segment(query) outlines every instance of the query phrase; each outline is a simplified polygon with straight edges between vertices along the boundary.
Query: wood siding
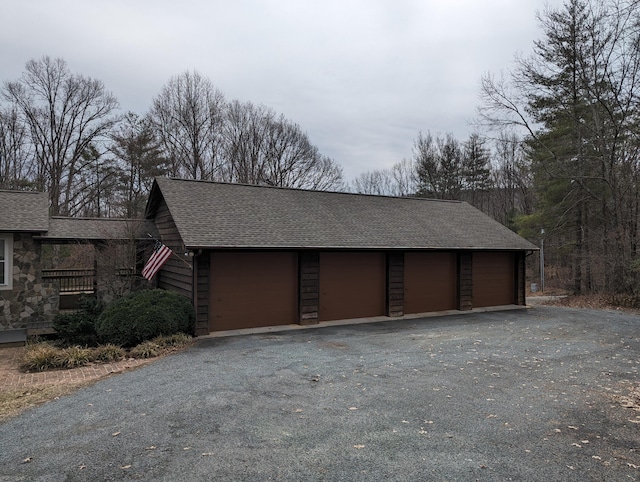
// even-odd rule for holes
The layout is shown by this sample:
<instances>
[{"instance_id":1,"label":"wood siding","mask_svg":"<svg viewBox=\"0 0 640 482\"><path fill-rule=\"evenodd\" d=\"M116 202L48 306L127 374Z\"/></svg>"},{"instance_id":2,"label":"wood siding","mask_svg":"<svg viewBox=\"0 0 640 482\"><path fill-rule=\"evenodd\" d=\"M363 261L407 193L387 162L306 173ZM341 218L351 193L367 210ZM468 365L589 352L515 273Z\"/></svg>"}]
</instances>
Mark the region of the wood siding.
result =
<instances>
[{"instance_id":1,"label":"wood siding","mask_svg":"<svg viewBox=\"0 0 640 482\"><path fill-rule=\"evenodd\" d=\"M516 273L514 263L514 254L510 252L477 252L473 254L473 308L478 307L497 306L514 304L516 295L515 284Z\"/></svg>"},{"instance_id":2,"label":"wood siding","mask_svg":"<svg viewBox=\"0 0 640 482\"><path fill-rule=\"evenodd\" d=\"M157 276L157 286L160 288L174 291L188 298L193 301L192 293L193 275L191 266L192 258L184 256L185 250L184 244L173 219L164 200L162 200L159 205L154 220L162 242L171 249L174 253L164 265Z\"/></svg>"},{"instance_id":3,"label":"wood siding","mask_svg":"<svg viewBox=\"0 0 640 482\"><path fill-rule=\"evenodd\" d=\"M457 258L455 253L447 252L405 252L405 314L452 310L457 309Z\"/></svg>"},{"instance_id":4,"label":"wood siding","mask_svg":"<svg viewBox=\"0 0 640 482\"><path fill-rule=\"evenodd\" d=\"M299 315L299 321L301 325L317 324L319 321L319 268L319 253L316 251L304 251L299 253L299 306L300 310Z\"/></svg>"},{"instance_id":5,"label":"wood siding","mask_svg":"<svg viewBox=\"0 0 640 482\"><path fill-rule=\"evenodd\" d=\"M404 295L405 287L404 283L405 279L405 254L402 252L389 252L387 255L387 316L392 317L399 317L404 315L404 306L405 300Z\"/></svg>"},{"instance_id":6,"label":"wood siding","mask_svg":"<svg viewBox=\"0 0 640 482\"><path fill-rule=\"evenodd\" d=\"M526 305L526 261L524 252L520 252L515 254L516 258L516 283L517 295L516 304L523 306Z\"/></svg>"},{"instance_id":7,"label":"wood siding","mask_svg":"<svg viewBox=\"0 0 640 482\"><path fill-rule=\"evenodd\" d=\"M470 252L462 252L458 254L458 310L463 311L467 311L473 309L473 304L472 300L473 294L473 284L472 255Z\"/></svg>"},{"instance_id":8,"label":"wood siding","mask_svg":"<svg viewBox=\"0 0 640 482\"><path fill-rule=\"evenodd\" d=\"M320 310L319 317L321 321L382 316L386 315L386 257L384 252L320 252Z\"/></svg>"},{"instance_id":9,"label":"wood siding","mask_svg":"<svg viewBox=\"0 0 640 482\"><path fill-rule=\"evenodd\" d=\"M197 336L200 336L209 334L210 287L210 256L208 252L197 256L195 262L197 272L196 283L197 288L194 298L194 302L196 313L196 322L195 331Z\"/></svg>"}]
</instances>

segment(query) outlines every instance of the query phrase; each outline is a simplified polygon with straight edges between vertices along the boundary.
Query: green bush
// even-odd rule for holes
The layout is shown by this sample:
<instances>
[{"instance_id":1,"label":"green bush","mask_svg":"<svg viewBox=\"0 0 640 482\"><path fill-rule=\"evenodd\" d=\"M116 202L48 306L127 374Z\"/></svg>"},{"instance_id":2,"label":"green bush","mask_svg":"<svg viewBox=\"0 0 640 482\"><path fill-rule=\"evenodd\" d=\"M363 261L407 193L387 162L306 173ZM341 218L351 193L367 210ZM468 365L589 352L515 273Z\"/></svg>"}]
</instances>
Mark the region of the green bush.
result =
<instances>
[{"instance_id":1,"label":"green bush","mask_svg":"<svg viewBox=\"0 0 640 482\"><path fill-rule=\"evenodd\" d=\"M103 308L102 304L94 297L84 296L80 300L80 310L73 313L58 314L54 319L53 326L62 344L71 345L75 344L93 346L97 345L97 335L95 327L96 322Z\"/></svg>"},{"instance_id":2,"label":"green bush","mask_svg":"<svg viewBox=\"0 0 640 482\"><path fill-rule=\"evenodd\" d=\"M131 347L158 336L192 332L195 320L195 312L189 300L173 292L157 289L134 293L112 303L99 316L96 325L98 340L103 343L111 343L127 347Z\"/></svg>"}]
</instances>

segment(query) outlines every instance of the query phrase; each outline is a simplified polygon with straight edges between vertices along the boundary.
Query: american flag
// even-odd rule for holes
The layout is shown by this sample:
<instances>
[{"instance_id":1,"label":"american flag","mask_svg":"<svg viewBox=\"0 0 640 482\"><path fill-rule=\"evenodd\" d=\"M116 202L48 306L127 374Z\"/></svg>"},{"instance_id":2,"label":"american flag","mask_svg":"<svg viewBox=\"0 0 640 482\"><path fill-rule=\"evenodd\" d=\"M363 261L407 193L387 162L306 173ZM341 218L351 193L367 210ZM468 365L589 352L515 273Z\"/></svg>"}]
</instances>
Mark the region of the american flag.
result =
<instances>
[{"instance_id":1,"label":"american flag","mask_svg":"<svg viewBox=\"0 0 640 482\"><path fill-rule=\"evenodd\" d=\"M157 241L153 253L145 265L142 271L142 276L148 280L151 280L173 253L171 249L159 241Z\"/></svg>"}]
</instances>

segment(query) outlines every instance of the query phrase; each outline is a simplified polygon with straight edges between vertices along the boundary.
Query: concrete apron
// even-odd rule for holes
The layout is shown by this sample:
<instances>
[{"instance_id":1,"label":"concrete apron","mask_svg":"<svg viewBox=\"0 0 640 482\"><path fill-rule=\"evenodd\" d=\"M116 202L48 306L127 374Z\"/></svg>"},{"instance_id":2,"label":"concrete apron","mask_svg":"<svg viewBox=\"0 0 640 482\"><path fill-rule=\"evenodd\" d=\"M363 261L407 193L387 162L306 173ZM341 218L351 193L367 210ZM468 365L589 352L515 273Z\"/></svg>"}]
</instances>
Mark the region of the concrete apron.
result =
<instances>
[{"instance_id":1,"label":"concrete apron","mask_svg":"<svg viewBox=\"0 0 640 482\"><path fill-rule=\"evenodd\" d=\"M510 311L517 310L525 310L532 307L529 305L503 305L501 306L483 307L465 311L451 310L403 315L398 317L379 316L353 319L349 319L326 321L311 325L305 325L293 324L231 330L212 332L208 335L199 336L198 339L229 337L245 335L304 330L340 326L374 323L389 321L406 320L421 318L427 318L488 312Z\"/></svg>"}]
</instances>

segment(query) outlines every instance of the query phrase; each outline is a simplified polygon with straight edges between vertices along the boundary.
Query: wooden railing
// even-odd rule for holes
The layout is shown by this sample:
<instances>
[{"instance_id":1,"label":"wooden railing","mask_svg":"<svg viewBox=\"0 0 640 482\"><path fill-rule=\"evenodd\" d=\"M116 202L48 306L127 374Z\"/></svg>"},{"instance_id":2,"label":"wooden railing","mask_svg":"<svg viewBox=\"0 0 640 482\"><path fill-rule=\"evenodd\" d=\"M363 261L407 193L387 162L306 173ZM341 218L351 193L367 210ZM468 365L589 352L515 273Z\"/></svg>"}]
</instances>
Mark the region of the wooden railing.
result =
<instances>
[{"instance_id":1,"label":"wooden railing","mask_svg":"<svg viewBox=\"0 0 640 482\"><path fill-rule=\"evenodd\" d=\"M59 285L60 293L95 293L96 274L94 269L89 268L83 269L42 269L42 276L43 280L53 281Z\"/></svg>"}]
</instances>

